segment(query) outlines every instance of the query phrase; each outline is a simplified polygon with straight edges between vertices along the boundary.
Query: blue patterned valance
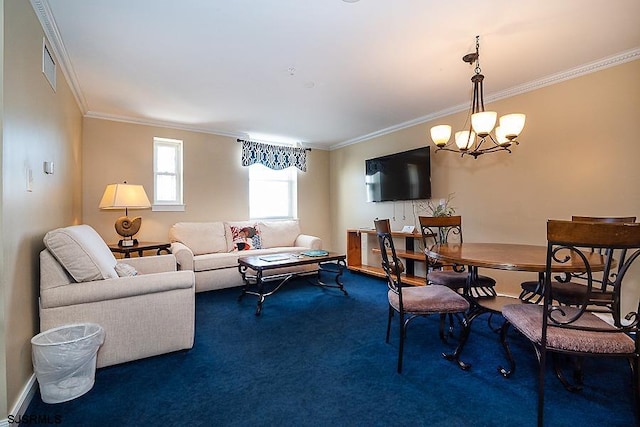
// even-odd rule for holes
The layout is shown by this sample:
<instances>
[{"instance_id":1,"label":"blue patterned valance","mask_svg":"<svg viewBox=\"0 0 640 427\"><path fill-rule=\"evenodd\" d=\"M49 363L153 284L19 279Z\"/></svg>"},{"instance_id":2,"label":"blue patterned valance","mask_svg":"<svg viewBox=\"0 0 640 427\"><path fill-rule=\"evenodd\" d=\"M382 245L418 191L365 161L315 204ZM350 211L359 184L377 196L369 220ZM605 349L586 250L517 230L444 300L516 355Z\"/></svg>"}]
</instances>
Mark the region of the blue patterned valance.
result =
<instances>
[{"instance_id":1,"label":"blue patterned valance","mask_svg":"<svg viewBox=\"0 0 640 427\"><path fill-rule=\"evenodd\" d=\"M259 163L272 169L279 170L294 166L306 173L306 153L309 149L267 144L250 141L239 140L237 141L242 143L242 166L249 166L256 163Z\"/></svg>"}]
</instances>

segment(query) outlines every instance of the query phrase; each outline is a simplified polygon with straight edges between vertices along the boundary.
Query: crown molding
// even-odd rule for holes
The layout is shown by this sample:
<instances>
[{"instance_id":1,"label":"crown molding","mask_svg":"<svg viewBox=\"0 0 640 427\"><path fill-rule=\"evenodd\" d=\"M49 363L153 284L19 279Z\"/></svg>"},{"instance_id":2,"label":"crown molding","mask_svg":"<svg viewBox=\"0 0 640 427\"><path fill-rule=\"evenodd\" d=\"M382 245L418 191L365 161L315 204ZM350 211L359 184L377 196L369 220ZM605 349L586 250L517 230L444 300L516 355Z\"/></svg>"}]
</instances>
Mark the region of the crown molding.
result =
<instances>
[{"instance_id":1,"label":"crown molding","mask_svg":"<svg viewBox=\"0 0 640 427\"><path fill-rule=\"evenodd\" d=\"M200 133L227 137L243 139L259 142L274 144L273 141L262 140L250 137L250 134L242 132L230 132L214 130L210 128L202 127L169 121L164 121L148 119L136 118L128 116L121 116L95 112L87 112L83 117L142 125L149 126L153 126ZM316 145L302 141L297 141L296 144L303 148L309 148L327 151L329 149L325 146Z\"/></svg>"},{"instance_id":2,"label":"crown molding","mask_svg":"<svg viewBox=\"0 0 640 427\"><path fill-rule=\"evenodd\" d=\"M230 132L214 130L209 128L169 121L156 120L143 118L138 118L127 116L122 116L90 111L84 114L84 117L135 124L168 128L216 135L237 138L249 138L249 134L241 132Z\"/></svg>"},{"instance_id":3,"label":"crown molding","mask_svg":"<svg viewBox=\"0 0 640 427\"><path fill-rule=\"evenodd\" d=\"M487 103L511 97L595 72L635 60L640 59L640 47L622 53L577 67L530 82L519 85L509 89L491 94L485 97ZM469 103L464 103L408 121L364 135L330 146L329 150L334 150L362 142L397 131L417 125L469 109Z\"/></svg>"}]
</instances>

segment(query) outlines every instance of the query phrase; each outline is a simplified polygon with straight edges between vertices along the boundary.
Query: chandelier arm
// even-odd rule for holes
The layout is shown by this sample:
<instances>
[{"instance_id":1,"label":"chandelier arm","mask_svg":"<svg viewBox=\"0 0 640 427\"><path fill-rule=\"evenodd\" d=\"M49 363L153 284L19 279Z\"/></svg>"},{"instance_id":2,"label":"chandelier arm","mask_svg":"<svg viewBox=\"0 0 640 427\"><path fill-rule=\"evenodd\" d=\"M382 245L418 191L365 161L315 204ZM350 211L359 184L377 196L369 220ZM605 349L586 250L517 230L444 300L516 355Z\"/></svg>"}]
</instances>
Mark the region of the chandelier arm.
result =
<instances>
[{"instance_id":1,"label":"chandelier arm","mask_svg":"<svg viewBox=\"0 0 640 427\"><path fill-rule=\"evenodd\" d=\"M480 141L476 144L476 148L472 151L485 151L481 147L485 140L485 138L475 137Z\"/></svg>"},{"instance_id":2,"label":"chandelier arm","mask_svg":"<svg viewBox=\"0 0 640 427\"><path fill-rule=\"evenodd\" d=\"M495 145L493 146L504 148L504 146L501 146L495 139L491 133L488 136L493 144Z\"/></svg>"},{"instance_id":3,"label":"chandelier arm","mask_svg":"<svg viewBox=\"0 0 640 427\"><path fill-rule=\"evenodd\" d=\"M447 151L451 152L460 153L460 151L456 149L452 149L447 147L452 144L448 144L443 147L440 147L436 148L435 152L443 151Z\"/></svg>"}]
</instances>

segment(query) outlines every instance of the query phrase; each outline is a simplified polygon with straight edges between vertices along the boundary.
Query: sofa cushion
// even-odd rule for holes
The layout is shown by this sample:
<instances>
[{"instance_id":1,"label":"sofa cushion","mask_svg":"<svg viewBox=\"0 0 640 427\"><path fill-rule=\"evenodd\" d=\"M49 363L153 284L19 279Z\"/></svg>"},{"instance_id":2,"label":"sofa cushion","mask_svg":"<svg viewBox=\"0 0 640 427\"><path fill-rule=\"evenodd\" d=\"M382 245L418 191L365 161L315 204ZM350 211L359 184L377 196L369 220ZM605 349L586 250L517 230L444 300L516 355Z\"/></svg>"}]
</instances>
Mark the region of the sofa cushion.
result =
<instances>
[{"instance_id":1,"label":"sofa cushion","mask_svg":"<svg viewBox=\"0 0 640 427\"><path fill-rule=\"evenodd\" d=\"M264 248L285 247L294 246L296 239L301 232L298 221L296 220L284 220L282 221L267 221L259 222L258 226L261 233L262 247Z\"/></svg>"},{"instance_id":2,"label":"sofa cushion","mask_svg":"<svg viewBox=\"0 0 640 427\"><path fill-rule=\"evenodd\" d=\"M93 228L87 225L76 225L50 231L45 235L43 240L46 247L73 278L77 282L84 282L118 277L115 267L117 261L104 241Z\"/></svg>"},{"instance_id":3,"label":"sofa cushion","mask_svg":"<svg viewBox=\"0 0 640 427\"><path fill-rule=\"evenodd\" d=\"M196 255L212 253L227 252L230 245L227 244L227 240L225 236L225 225L221 222L180 222L173 225L170 229L169 234L169 238L171 242L180 242L190 248L192 252Z\"/></svg>"}]
</instances>

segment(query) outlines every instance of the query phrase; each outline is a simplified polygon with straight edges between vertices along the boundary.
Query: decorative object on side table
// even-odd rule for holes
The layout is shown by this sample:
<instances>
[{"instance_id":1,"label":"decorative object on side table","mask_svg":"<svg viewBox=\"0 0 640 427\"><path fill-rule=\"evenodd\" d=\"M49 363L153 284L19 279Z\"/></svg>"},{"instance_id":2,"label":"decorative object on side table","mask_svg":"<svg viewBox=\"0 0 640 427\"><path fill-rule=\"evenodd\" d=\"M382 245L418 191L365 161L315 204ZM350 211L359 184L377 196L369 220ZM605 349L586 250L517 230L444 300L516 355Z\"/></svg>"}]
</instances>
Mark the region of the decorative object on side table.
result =
<instances>
[{"instance_id":1,"label":"decorative object on side table","mask_svg":"<svg viewBox=\"0 0 640 427\"><path fill-rule=\"evenodd\" d=\"M137 239L132 237L140 230L142 218L138 217L131 219L128 216L128 209L147 209L151 207L150 202L142 185L127 184L126 181L122 184L109 184L106 188L99 206L100 209L110 210L121 209L125 209L125 216L118 218L115 224L115 229L118 234L123 237L118 243L119 246L126 247L131 247L137 244Z\"/></svg>"}]
</instances>

